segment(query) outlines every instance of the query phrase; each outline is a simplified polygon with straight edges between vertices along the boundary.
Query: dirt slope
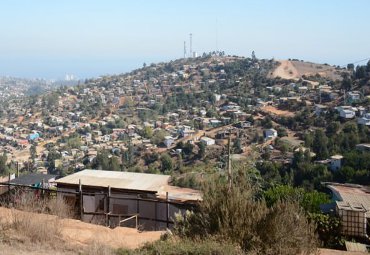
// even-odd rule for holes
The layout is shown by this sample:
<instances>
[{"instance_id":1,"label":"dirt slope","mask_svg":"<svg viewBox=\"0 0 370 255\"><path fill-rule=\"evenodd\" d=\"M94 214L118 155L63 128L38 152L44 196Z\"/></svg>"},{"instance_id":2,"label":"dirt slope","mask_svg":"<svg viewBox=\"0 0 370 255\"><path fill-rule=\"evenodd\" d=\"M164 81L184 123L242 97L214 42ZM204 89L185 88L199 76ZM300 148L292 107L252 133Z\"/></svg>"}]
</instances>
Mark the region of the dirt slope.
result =
<instances>
[{"instance_id":1,"label":"dirt slope","mask_svg":"<svg viewBox=\"0 0 370 255\"><path fill-rule=\"evenodd\" d=\"M271 77L275 78L278 77L285 79L291 79L296 80L300 79L304 75L309 76L313 76L317 74L324 77L334 80L341 79L341 73L345 72L345 70L336 70L335 67L327 65L311 63L309 62L295 61L283 60L279 60L280 65L272 72Z\"/></svg>"},{"instance_id":2,"label":"dirt slope","mask_svg":"<svg viewBox=\"0 0 370 255\"><path fill-rule=\"evenodd\" d=\"M96 245L103 245L112 249L123 248L128 248L132 249L137 248L148 242L152 242L158 240L163 232L159 231L138 232L136 229L119 227L112 229L102 226L82 222L78 220L68 219L60 219L58 220L56 216L26 212L0 207L0 254L78 254L78 251L85 250L91 246ZM9 229L9 224L17 213L24 215L33 221L42 223L53 224L57 221L58 226L60 226L60 234L58 242L47 242L35 244L27 241L22 234L28 231ZM41 251L47 249L47 253Z\"/></svg>"}]
</instances>

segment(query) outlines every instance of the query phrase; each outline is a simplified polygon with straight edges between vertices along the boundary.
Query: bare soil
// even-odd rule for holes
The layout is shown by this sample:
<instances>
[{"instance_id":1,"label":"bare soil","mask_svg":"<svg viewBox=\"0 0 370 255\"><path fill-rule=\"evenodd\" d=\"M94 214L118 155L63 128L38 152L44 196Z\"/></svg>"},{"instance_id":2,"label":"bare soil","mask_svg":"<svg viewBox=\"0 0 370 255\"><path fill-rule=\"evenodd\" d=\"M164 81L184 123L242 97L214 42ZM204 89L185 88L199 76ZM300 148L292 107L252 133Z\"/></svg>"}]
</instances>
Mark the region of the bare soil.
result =
<instances>
[{"instance_id":1,"label":"bare soil","mask_svg":"<svg viewBox=\"0 0 370 255\"><path fill-rule=\"evenodd\" d=\"M295 115L294 112L292 112L284 110L280 110L273 106L265 106L261 108L261 110L266 112L274 114L280 116L293 117Z\"/></svg>"},{"instance_id":2,"label":"bare soil","mask_svg":"<svg viewBox=\"0 0 370 255\"><path fill-rule=\"evenodd\" d=\"M309 76L313 76L319 74L320 76L328 78L333 80L337 80L337 79L341 80L341 73L345 71L341 70L337 70L332 66L307 62L298 61L280 60L280 65L273 71L271 76L274 78L279 77L285 79L289 79L296 80L300 79L304 75Z\"/></svg>"},{"instance_id":3,"label":"bare soil","mask_svg":"<svg viewBox=\"0 0 370 255\"><path fill-rule=\"evenodd\" d=\"M40 222L53 224L58 217L52 215L38 214L0 207L0 221L1 225L0 238L0 254L61 254L65 255L74 254L80 254L79 252L95 247L94 249L101 249L101 247L108 247L108 249L114 249L123 248L134 249L139 247L148 242L152 242L158 240L164 231L157 231L139 232L135 229L131 228L118 227L113 229L98 225L91 224L72 219L58 219L58 224L60 227L60 236L53 242L49 241L40 243L29 241L22 231L10 228L13 214L16 213L24 214L34 221L36 216Z\"/></svg>"}]
</instances>

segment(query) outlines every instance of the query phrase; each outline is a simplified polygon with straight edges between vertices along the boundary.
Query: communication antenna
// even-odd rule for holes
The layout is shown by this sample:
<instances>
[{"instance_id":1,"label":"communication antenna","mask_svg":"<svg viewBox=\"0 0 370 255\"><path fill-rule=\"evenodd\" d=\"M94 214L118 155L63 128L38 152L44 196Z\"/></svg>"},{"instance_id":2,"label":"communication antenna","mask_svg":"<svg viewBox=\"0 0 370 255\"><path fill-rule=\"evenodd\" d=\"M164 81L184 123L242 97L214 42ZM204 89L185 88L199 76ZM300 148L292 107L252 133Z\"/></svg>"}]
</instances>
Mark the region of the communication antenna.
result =
<instances>
[{"instance_id":1,"label":"communication antenna","mask_svg":"<svg viewBox=\"0 0 370 255\"><path fill-rule=\"evenodd\" d=\"M189 37L190 35L190 47L189 52L191 58L193 54L192 49L192 33L190 33Z\"/></svg>"},{"instance_id":2,"label":"communication antenna","mask_svg":"<svg viewBox=\"0 0 370 255\"><path fill-rule=\"evenodd\" d=\"M186 41L184 41L184 58L188 57L187 56L186 45Z\"/></svg>"}]
</instances>

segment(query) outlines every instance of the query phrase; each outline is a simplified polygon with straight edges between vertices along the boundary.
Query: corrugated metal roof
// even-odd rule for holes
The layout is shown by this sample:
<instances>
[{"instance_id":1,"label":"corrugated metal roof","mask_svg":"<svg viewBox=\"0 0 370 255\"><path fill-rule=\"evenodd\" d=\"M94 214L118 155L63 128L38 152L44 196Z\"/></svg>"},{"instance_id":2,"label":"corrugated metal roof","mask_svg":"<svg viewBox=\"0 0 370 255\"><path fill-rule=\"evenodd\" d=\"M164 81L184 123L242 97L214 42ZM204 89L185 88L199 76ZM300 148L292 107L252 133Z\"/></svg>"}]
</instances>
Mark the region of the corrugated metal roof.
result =
<instances>
[{"instance_id":1,"label":"corrugated metal roof","mask_svg":"<svg viewBox=\"0 0 370 255\"><path fill-rule=\"evenodd\" d=\"M106 187L110 186L111 188L120 189L143 191L154 192L158 192L163 186L167 185L170 177L169 175L164 175L150 174L127 172L108 171L100 170L84 170L73 174L57 180L56 183L61 184L78 185L80 179L82 184L82 185L98 187Z\"/></svg>"}]
</instances>

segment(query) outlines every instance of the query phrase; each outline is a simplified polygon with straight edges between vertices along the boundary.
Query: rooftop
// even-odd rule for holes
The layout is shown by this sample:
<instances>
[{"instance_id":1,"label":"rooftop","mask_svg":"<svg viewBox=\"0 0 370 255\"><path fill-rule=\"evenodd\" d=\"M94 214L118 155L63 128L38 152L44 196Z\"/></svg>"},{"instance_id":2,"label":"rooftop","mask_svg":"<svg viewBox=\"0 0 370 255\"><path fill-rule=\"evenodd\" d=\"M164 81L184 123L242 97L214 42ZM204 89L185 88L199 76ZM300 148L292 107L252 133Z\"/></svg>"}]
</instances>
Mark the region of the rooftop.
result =
<instances>
[{"instance_id":1,"label":"rooftop","mask_svg":"<svg viewBox=\"0 0 370 255\"><path fill-rule=\"evenodd\" d=\"M27 185L31 186L39 184L43 181L46 183L52 181L54 181L57 176L57 175L44 174L34 173L30 173L32 174L23 175L19 177L12 180L11 181L10 183L13 184L23 185Z\"/></svg>"},{"instance_id":2,"label":"rooftop","mask_svg":"<svg viewBox=\"0 0 370 255\"><path fill-rule=\"evenodd\" d=\"M370 187L354 184L347 184L331 183L327 183L327 187L335 194L339 201L342 201L348 203L352 205L360 205L360 204L368 211L370 211Z\"/></svg>"},{"instance_id":3,"label":"rooftop","mask_svg":"<svg viewBox=\"0 0 370 255\"><path fill-rule=\"evenodd\" d=\"M114 189L119 189L132 190L152 192L157 193L163 186L167 185L170 177L169 175L164 175L150 174L127 172L108 171L98 170L84 170L73 174L57 180L56 183L59 184L75 185L79 185L79 180L81 180L82 185L86 186L101 187L107 187L109 186Z\"/></svg>"}]
</instances>

